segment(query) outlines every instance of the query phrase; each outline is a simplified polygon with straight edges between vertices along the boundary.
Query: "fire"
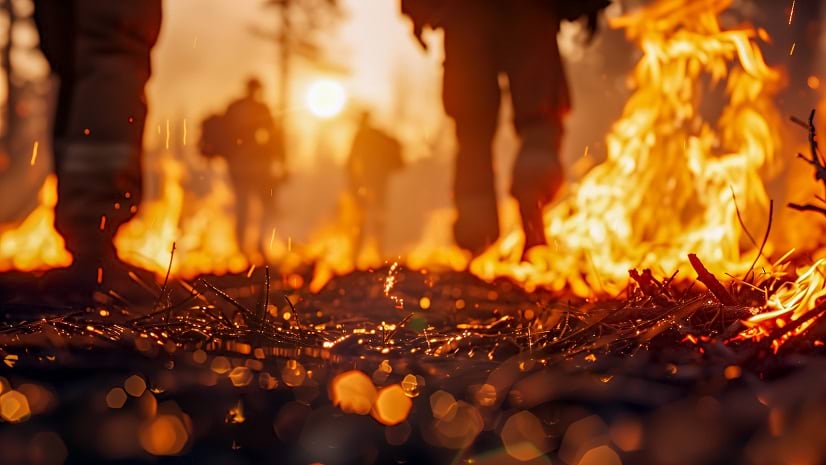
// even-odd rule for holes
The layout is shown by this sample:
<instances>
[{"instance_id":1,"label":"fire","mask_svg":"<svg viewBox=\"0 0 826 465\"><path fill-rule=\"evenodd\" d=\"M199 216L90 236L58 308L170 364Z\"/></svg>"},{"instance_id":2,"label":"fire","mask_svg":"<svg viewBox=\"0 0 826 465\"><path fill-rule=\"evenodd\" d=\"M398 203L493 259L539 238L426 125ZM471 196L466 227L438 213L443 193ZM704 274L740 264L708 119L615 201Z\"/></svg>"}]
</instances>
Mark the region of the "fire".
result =
<instances>
[{"instance_id":1,"label":"fire","mask_svg":"<svg viewBox=\"0 0 826 465\"><path fill-rule=\"evenodd\" d=\"M691 269L686 255L696 253L711 271L720 275L746 272L755 256L757 246L748 240L738 219L738 209L754 228L764 227L769 203L762 177L770 173L778 146L779 116L772 102L778 74L765 64L753 29L722 30L716 17L731 4L731 0L662 0L614 23L624 29L643 51L633 76L635 91L607 138L606 161L592 169L570 191L570 195L545 211L549 246L532 250L522 262L523 235L519 232L517 207L511 199L502 201L503 236L492 248L472 261L456 248L446 247L444 229L452 212L441 211L423 241L402 262L415 269L429 267L466 268L484 279L508 276L530 288L541 286L557 290L566 288L579 295L619 292L627 283L628 269L650 268L664 275ZM238 248L229 207L233 199L226 184L214 183L208 194L199 197L185 193L183 165L167 151L159 159L163 175L159 197L145 201L137 217L118 231L116 244L120 258L163 274L169 265L173 242L177 246L171 269L174 275L188 277L203 273L243 272L251 265ZM370 243L357 247L357 214L354 203L345 196L338 220L296 252L278 242L268 258L295 264L300 261L317 263L311 289L319 290L332 276L382 264L382 257ZM24 269L64 266L70 260L52 226L54 198L53 177L42 193L52 192L19 228L0 234L0 269ZM331 87L320 95L338 106L347 96ZM718 117L710 117L703 109L716 100L724 101Z\"/></svg>"},{"instance_id":2,"label":"fire","mask_svg":"<svg viewBox=\"0 0 826 465\"><path fill-rule=\"evenodd\" d=\"M755 245L746 241L736 210L749 213L745 218L765 218L769 203L761 176L770 166L778 147L777 122L779 118L772 101L777 74L766 65L756 42L757 33L752 29L722 30L716 16L732 3L727 0L664 0L616 21L644 51L633 75L636 90L627 103L622 116L607 137L607 160L590 171L563 201L546 211L547 236L551 245L530 251L528 262L518 263L522 234L513 231L471 265L471 270L485 279L506 275L524 283L561 289L569 285L576 294L589 295L595 291L618 292L626 285L628 269L650 268L667 276L678 270L689 270L687 253L700 255L712 272L731 273L746 272L755 255ZM726 101L716 121L708 119L699 111L709 88L718 86Z\"/></svg>"},{"instance_id":3,"label":"fire","mask_svg":"<svg viewBox=\"0 0 826 465\"><path fill-rule=\"evenodd\" d=\"M782 330L786 326L797 325L780 336L772 339L772 348L776 353L783 344L793 337L806 331L821 315L813 314L824 301L826 294L826 258L821 258L810 265L799 269L795 280L786 282L770 296L764 311L743 322L749 328L742 332L737 339L750 339L758 341L770 336L774 330Z\"/></svg>"},{"instance_id":4,"label":"fire","mask_svg":"<svg viewBox=\"0 0 826 465\"><path fill-rule=\"evenodd\" d=\"M120 258L124 261L163 274L170 265L172 245L176 245L175 257L171 261L172 273L178 276L191 277L203 273L214 273L241 272L250 266L238 249L231 215L219 213L231 206L232 197L226 186L215 185L204 198L187 198L181 183L184 172L181 164L169 156L163 156L160 161L163 178L160 198L143 202L136 218L121 227L115 239L115 244Z\"/></svg>"},{"instance_id":5,"label":"fire","mask_svg":"<svg viewBox=\"0 0 826 465\"><path fill-rule=\"evenodd\" d=\"M55 175L50 175L45 181L38 194L38 205L20 224L4 228L0 226L0 271L16 270L27 271L41 270L69 266L72 261L72 257L65 249L63 239L54 228L54 209L57 199L57 181Z\"/></svg>"}]
</instances>

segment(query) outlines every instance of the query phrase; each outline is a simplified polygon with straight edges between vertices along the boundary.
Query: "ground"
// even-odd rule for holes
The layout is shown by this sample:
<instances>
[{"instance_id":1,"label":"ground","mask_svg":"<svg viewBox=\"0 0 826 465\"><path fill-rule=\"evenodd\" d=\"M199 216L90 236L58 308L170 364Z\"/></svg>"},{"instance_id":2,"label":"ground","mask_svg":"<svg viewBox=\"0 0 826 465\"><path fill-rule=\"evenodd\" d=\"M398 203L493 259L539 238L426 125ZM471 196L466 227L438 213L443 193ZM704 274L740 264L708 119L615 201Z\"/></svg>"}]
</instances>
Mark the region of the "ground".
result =
<instances>
[{"instance_id":1,"label":"ground","mask_svg":"<svg viewBox=\"0 0 826 465\"><path fill-rule=\"evenodd\" d=\"M818 324L774 354L769 343L732 340L749 310L743 305L724 306L701 286L673 285L656 294L633 287L620 297L590 301L541 290L529 293L507 280L487 284L465 273L426 273L390 267L336 278L315 295L305 289L310 274L282 276L259 269L249 276L204 277L184 285L176 280L159 293L153 310L114 306L66 314L46 307L7 306L0 328L2 392L0 399L2 463L58 463L353 464L414 463L729 464L821 463L826 457L825 435L826 399L816 388L826 375ZM344 384L342 372L359 382Z\"/></svg>"}]
</instances>

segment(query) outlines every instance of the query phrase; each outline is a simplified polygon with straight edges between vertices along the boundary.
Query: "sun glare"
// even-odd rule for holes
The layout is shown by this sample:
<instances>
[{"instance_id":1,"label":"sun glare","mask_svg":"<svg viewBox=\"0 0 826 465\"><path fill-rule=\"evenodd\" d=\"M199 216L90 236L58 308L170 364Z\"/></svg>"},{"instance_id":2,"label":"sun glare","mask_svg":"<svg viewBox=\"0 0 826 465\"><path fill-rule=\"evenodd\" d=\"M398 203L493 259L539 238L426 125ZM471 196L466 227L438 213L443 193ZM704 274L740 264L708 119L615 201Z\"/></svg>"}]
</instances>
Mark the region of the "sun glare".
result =
<instances>
[{"instance_id":1,"label":"sun glare","mask_svg":"<svg viewBox=\"0 0 826 465\"><path fill-rule=\"evenodd\" d=\"M347 101L347 93L341 83L330 79L320 79L311 83L308 88L305 97L305 103L310 112L316 117L325 119L334 117L341 113Z\"/></svg>"}]
</instances>

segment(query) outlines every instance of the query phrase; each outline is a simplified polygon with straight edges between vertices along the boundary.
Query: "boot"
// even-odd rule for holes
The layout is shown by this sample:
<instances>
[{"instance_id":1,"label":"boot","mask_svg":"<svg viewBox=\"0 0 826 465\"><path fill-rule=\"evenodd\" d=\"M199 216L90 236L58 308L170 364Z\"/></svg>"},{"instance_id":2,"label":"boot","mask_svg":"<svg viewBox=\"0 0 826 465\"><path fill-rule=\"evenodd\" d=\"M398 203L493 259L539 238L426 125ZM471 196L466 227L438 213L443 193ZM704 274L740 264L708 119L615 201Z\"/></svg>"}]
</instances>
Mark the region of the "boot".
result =
<instances>
[{"instance_id":1,"label":"boot","mask_svg":"<svg viewBox=\"0 0 826 465\"><path fill-rule=\"evenodd\" d=\"M495 195L486 196L482 195L477 195L472 197L461 199L456 198L457 216L453 229L456 244L461 248L470 252L474 257L480 255L498 239L500 233L499 224L499 219Z\"/></svg>"},{"instance_id":2,"label":"boot","mask_svg":"<svg viewBox=\"0 0 826 465\"><path fill-rule=\"evenodd\" d=\"M63 300L79 305L91 305L110 302L116 296L127 295L144 303L154 297L135 280L144 280L152 273L122 263L117 256L113 241L119 227L134 216L141 194L141 172L137 148L125 143L59 144L56 155L56 169L58 176L58 203L56 207L56 227L65 239L67 248L74 258L70 268L52 271L43 278L43 292L54 299Z\"/></svg>"},{"instance_id":3,"label":"boot","mask_svg":"<svg viewBox=\"0 0 826 465\"><path fill-rule=\"evenodd\" d=\"M553 125L537 125L522 130L522 146L515 162L511 192L518 202L525 236L525 245L523 249L523 261L531 248L547 244L546 229L543 219L544 210L561 188L564 181L563 167L559 159L559 144L561 129Z\"/></svg>"}]
</instances>

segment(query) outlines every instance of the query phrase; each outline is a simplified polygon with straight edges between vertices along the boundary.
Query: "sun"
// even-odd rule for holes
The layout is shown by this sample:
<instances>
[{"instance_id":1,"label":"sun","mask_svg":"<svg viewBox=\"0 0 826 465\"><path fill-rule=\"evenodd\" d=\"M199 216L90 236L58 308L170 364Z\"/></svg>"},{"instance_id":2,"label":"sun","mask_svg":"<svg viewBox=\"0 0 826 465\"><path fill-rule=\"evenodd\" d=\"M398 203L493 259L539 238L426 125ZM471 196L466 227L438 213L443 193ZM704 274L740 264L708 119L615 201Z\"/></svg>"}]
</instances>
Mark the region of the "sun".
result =
<instances>
[{"instance_id":1,"label":"sun","mask_svg":"<svg viewBox=\"0 0 826 465\"><path fill-rule=\"evenodd\" d=\"M347 101L347 92L342 84L332 79L318 79L310 84L307 89L305 96L305 103L310 113L319 118L328 119L336 116L341 113Z\"/></svg>"}]
</instances>

